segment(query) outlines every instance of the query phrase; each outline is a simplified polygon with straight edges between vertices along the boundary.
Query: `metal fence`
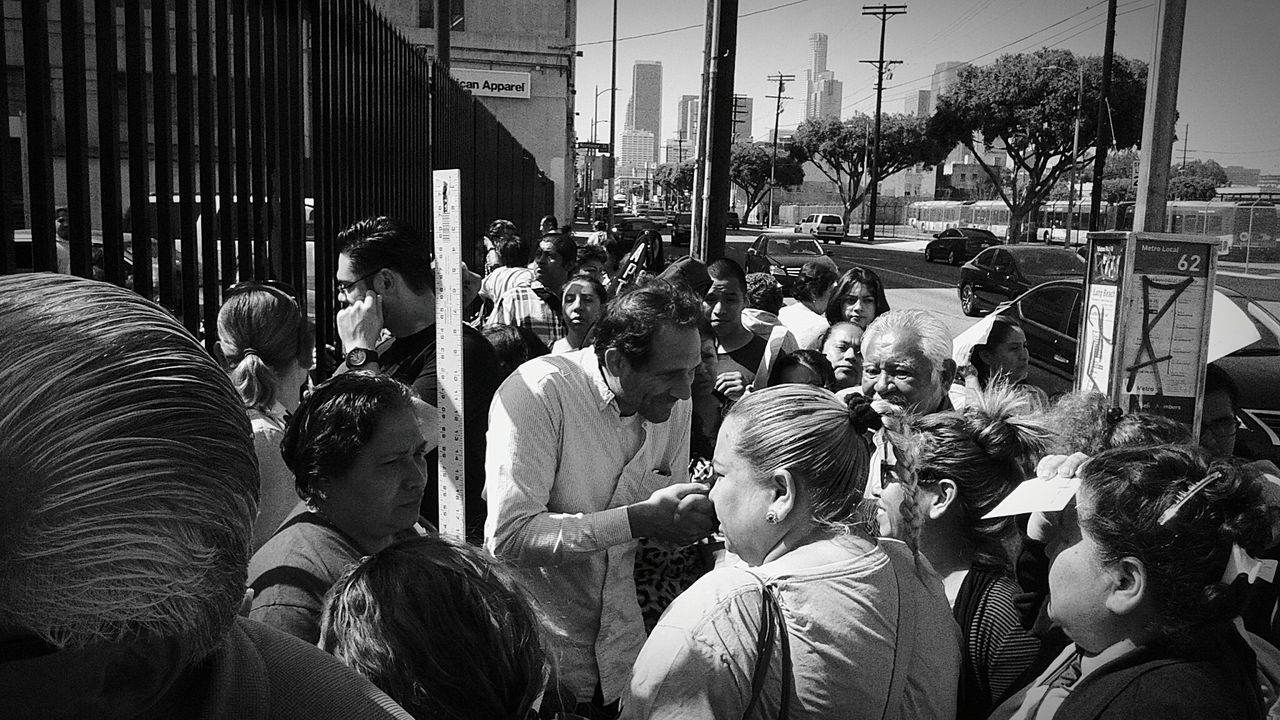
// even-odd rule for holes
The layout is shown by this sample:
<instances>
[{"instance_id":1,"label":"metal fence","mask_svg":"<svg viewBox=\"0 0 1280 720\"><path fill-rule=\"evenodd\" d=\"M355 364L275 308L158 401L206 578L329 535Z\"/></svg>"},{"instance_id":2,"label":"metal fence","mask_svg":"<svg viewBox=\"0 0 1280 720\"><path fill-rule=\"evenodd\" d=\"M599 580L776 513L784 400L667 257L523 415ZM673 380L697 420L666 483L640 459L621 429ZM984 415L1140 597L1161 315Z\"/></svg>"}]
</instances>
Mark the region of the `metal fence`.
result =
<instances>
[{"instance_id":1,"label":"metal fence","mask_svg":"<svg viewBox=\"0 0 1280 720\"><path fill-rule=\"evenodd\" d=\"M127 286L171 309L212 351L221 293L237 280L272 279L289 283L317 322L317 344L335 344L333 278L337 231L359 218L382 213L404 219L430 236L432 169L458 167L463 173L464 256L474 265L483 257L479 239L492 217L503 216L532 231L553 205L553 186L530 156L486 108L434 64L363 0L151 0L36 0L6 4L0 55L22 74L0 74L0 113L18 133L0 144L0 273L55 269ZM55 207L66 206L69 226L65 241L55 234Z\"/></svg>"}]
</instances>

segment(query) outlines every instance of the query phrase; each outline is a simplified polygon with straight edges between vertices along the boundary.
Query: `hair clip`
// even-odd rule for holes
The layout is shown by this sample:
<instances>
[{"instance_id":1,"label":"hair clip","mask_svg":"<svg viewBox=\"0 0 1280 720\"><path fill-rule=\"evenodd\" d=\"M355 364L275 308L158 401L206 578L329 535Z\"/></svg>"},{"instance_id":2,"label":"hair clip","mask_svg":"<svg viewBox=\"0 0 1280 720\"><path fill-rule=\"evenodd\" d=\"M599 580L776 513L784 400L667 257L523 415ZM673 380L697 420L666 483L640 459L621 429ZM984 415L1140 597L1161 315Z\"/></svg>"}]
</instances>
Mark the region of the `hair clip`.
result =
<instances>
[{"instance_id":1,"label":"hair clip","mask_svg":"<svg viewBox=\"0 0 1280 720\"><path fill-rule=\"evenodd\" d=\"M1203 479L1196 483L1187 490L1179 494L1178 498L1175 503L1163 512L1158 519L1158 525L1163 526L1173 519L1185 504L1189 500L1195 495L1221 476L1220 471L1213 471L1205 476Z\"/></svg>"},{"instance_id":2,"label":"hair clip","mask_svg":"<svg viewBox=\"0 0 1280 720\"><path fill-rule=\"evenodd\" d=\"M1105 416L1108 424L1113 426L1118 423L1125 413L1120 407L1112 406L1114 407L1109 408Z\"/></svg>"}]
</instances>

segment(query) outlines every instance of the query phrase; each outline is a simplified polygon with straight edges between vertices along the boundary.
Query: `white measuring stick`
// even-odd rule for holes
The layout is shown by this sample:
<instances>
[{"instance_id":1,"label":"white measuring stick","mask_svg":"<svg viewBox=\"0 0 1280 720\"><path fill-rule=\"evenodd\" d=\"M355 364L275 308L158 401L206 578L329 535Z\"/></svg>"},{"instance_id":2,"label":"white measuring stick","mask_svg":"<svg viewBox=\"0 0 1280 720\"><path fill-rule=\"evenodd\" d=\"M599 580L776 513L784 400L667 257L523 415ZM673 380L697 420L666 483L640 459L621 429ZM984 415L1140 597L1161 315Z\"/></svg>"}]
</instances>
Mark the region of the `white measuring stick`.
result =
<instances>
[{"instance_id":1,"label":"white measuring stick","mask_svg":"<svg viewBox=\"0 0 1280 720\"><path fill-rule=\"evenodd\" d=\"M433 171L433 191L436 297L436 334L437 406L439 413L438 477L439 481L439 532L465 539L465 433L463 421L462 293L461 280L461 178L459 169Z\"/></svg>"}]
</instances>

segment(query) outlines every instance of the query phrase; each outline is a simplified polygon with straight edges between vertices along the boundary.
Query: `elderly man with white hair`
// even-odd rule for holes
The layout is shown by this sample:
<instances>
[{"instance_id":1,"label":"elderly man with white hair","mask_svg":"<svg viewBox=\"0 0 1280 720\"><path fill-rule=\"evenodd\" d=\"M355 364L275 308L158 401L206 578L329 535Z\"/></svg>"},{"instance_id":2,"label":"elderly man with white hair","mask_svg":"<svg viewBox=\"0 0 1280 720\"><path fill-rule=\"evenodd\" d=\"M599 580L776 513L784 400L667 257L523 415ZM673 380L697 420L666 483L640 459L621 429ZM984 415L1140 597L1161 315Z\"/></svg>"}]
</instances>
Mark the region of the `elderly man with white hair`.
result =
<instances>
[{"instance_id":1,"label":"elderly man with white hair","mask_svg":"<svg viewBox=\"0 0 1280 720\"><path fill-rule=\"evenodd\" d=\"M923 415L952 409L947 392L956 373L956 365L951 356L951 336L946 326L929 312L916 309L898 309L881 315L869 325L862 339L863 366L864 370L862 391L882 417L891 424L895 419L908 414ZM873 434L874 449L865 497L873 498L884 484L880 474L897 463L886 430L882 429Z\"/></svg>"},{"instance_id":2,"label":"elderly man with white hair","mask_svg":"<svg viewBox=\"0 0 1280 720\"><path fill-rule=\"evenodd\" d=\"M317 648L237 615L244 592L252 520L256 513L259 477L249 420L228 376L182 326L159 307L130 292L104 283L48 273L0 277L0 337L5 338L6 362L0 369L0 674L0 715L6 718L306 718L410 718L382 692Z\"/></svg>"}]
</instances>

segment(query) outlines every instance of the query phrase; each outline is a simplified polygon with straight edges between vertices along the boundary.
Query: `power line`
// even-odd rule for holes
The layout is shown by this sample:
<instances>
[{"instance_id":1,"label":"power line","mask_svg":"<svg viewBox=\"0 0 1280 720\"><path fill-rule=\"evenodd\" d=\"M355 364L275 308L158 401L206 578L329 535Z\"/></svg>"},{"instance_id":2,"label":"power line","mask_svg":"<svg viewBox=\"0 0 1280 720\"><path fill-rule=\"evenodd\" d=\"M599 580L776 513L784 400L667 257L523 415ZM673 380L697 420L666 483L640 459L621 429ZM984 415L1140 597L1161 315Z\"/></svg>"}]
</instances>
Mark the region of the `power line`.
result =
<instances>
[{"instance_id":1,"label":"power line","mask_svg":"<svg viewBox=\"0 0 1280 720\"><path fill-rule=\"evenodd\" d=\"M693 29L703 28L704 24L695 24L635 35L617 38L618 42L629 40L640 39L685 31ZM737 16L740 19L774 11L809 2L811 0L794 0L782 4L745 13L741 13ZM612 43L612 39L580 43L576 43L573 47L579 48Z\"/></svg>"}]
</instances>

